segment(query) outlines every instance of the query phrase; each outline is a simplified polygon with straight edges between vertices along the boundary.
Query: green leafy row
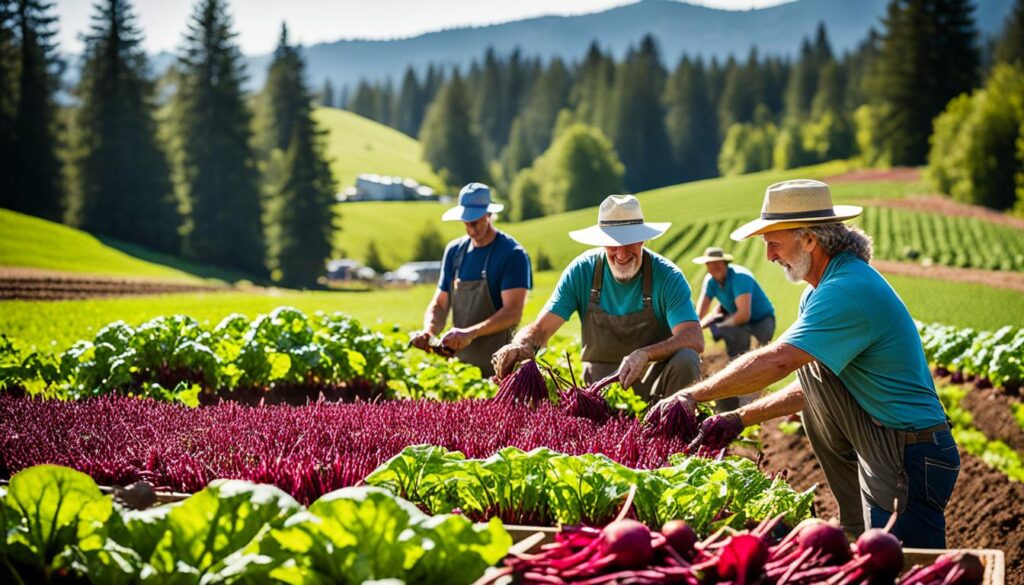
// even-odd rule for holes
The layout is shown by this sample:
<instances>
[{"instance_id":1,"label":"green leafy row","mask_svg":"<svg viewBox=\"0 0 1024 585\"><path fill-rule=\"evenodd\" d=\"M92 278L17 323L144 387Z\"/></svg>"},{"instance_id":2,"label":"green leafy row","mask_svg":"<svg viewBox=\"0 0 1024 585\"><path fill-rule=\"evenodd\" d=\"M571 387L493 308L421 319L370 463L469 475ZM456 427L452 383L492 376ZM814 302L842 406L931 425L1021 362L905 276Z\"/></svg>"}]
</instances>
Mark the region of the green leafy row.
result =
<instances>
[{"instance_id":1,"label":"green leafy row","mask_svg":"<svg viewBox=\"0 0 1024 585\"><path fill-rule=\"evenodd\" d=\"M418 352L407 351L402 339L372 331L345 314L318 312L311 317L292 307L280 307L251 321L239 314L228 315L212 329L185 315L160 316L134 327L120 320L103 327L92 340L80 340L55 358L36 352L24 356L10 340L0 335L0 390L21 388L62 398L81 398L116 391L196 404L198 392L213 392L223 389L340 385L362 382L385 394L417 398L454 399L492 395L492 384L481 379L478 368Z\"/></svg>"},{"instance_id":2,"label":"green leafy row","mask_svg":"<svg viewBox=\"0 0 1024 585\"><path fill-rule=\"evenodd\" d=\"M923 324L919 322L918 327L927 360L934 366L965 375L988 380L995 386L1019 385L1024 379L1024 330L1006 326L994 331L982 331L939 324Z\"/></svg>"},{"instance_id":3,"label":"green leafy row","mask_svg":"<svg viewBox=\"0 0 1024 585\"><path fill-rule=\"evenodd\" d=\"M602 454L567 456L542 447L526 452L511 446L486 459L466 459L462 453L434 446L410 446L366 477L366 484L384 487L434 513L448 513L457 509L477 521L497 517L508 523L549 525L576 524L604 525L619 513L633 485L637 487L632 504L636 519L657 528L669 520L682 518L701 533L725 524L735 528L781 514L790 526L811 515L814 488L797 493L783 479L767 477L748 459L731 457L721 461L673 455L670 466L651 470L634 469L618 464Z\"/></svg>"},{"instance_id":4,"label":"green leafy row","mask_svg":"<svg viewBox=\"0 0 1024 585\"><path fill-rule=\"evenodd\" d=\"M128 511L103 494L90 477L69 468L45 465L26 469L13 477L7 490L0 489L0 518L5 534L0 540L0 572L6 582L32 583L80 574L93 583L178 583L182 584L273 583L307 584L356 583L392 578L408 583L470 583L506 555L512 540L498 520L479 525L460 515L425 516L416 506L376 487L349 487L324 495L306 509L278 488L236 480L218 480L184 501L141 511Z\"/></svg>"},{"instance_id":5,"label":"green leafy row","mask_svg":"<svg viewBox=\"0 0 1024 585\"><path fill-rule=\"evenodd\" d=\"M969 453L981 459L989 466L1007 475L1012 480L1024 483L1024 457L1004 442L1000 440L991 440L981 431L973 426L973 416L960 404L968 391L960 386L951 385L938 388L938 394L949 417L953 424L952 432L959 446Z\"/></svg>"}]
</instances>

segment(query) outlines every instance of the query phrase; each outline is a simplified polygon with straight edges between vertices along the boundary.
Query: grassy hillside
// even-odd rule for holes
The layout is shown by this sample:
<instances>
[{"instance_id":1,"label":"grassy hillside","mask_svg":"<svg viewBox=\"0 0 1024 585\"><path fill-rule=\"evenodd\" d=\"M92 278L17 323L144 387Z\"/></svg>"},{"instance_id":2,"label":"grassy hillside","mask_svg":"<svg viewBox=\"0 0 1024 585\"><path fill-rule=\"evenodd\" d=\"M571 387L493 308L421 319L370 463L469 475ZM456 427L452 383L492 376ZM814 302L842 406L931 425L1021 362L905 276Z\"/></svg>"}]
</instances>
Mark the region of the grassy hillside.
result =
<instances>
[{"instance_id":1,"label":"grassy hillside","mask_svg":"<svg viewBox=\"0 0 1024 585\"><path fill-rule=\"evenodd\" d=\"M238 280L241 275L209 268L127 244L98 238L80 230L56 223L0 208L0 266L30 267L71 272L154 279L198 281L204 278L216 278L224 280Z\"/></svg>"},{"instance_id":2,"label":"grassy hillside","mask_svg":"<svg viewBox=\"0 0 1024 585\"><path fill-rule=\"evenodd\" d=\"M357 174L370 173L408 177L438 189L442 183L422 158L420 145L416 140L398 131L350 112L333 108L317 108L314 113L314 118L327 133L327 153L331 160L331 167L339 189L354 185Z\"/></svg>"},{"instance_id":3,"label":"grassy hillside","mask_svg":"<svg viewBox=\"0 0 1024 585\"><path fill-rule=\"evenodd\" d=\"M392 269L411 259L418 236L427 224L435 224L446 241L466 233L462 222L441 222L441 215L450 205L428 202L355 202L339 204L335 209L341 218L341 229L335 232L334 241L335 250L346 257L364 260L370 242L375 241L385 264Z\"/></svg>"}]
</instances>

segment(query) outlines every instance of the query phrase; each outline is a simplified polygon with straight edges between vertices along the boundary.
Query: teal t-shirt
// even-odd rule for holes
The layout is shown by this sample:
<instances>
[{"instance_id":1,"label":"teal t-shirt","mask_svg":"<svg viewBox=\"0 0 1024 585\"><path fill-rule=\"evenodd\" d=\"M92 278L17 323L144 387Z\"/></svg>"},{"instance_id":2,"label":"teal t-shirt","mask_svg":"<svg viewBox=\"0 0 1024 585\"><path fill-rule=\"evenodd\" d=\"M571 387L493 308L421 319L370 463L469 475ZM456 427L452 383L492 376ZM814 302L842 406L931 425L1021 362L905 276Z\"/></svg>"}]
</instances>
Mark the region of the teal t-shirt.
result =
<instances>
[{"instance_id":1,"label":"teal t-shirt","mask_svg":"<svg viewBox=\"0 0 1024 585\"><path fill-rule=\"evenodd\" d=\"M728 270L724 284L720 285L709 273L705 276L702 288L705 297L716 299L719 303L730 315L737 312L735 299L744 294L751 294L751 310L750 321L757 321L774 314L774 309L770 301L749 270L740 265L730 264Z\"/></svg>"},{"instance_id":2,"label":"teal t-shirt","mask_svg":"<svg viewBox=\"0 0 1024 585\"><path fill-rule=\"evenodd\" d=\"M817 288L809 286L802 296L797 320L781 337L780 342L792 345L810 354L837 375L860 406L870 415L887 427L900 430L920 430L945 422L946 416L934 387L918 332L906 306L884 278L872 267L849 252L843 252L831 259Z\"/></svg>"},{"instance_id":3,"label":"teal t-shirt","mask_svg":"<svg viewBox=\"0 0 1024 585\"><path fill-rule=\"evenodd\" d=\"M674 263L655 253L650 252L652 259L652 308L657 319L670 330L681 322L698 320L691 298L691 290L682 272ZM605 254L604 249L595 249L585 252L573 260L563 272L554 291L544 308L568 321L575 311L583 318L588 307L594 272L598 257ZM624 284L615 280L605 260L602 292L599 305L604 312L613 315L623 315L640 311L643 307L641 274Z\"/></svg>"}]
</instances>

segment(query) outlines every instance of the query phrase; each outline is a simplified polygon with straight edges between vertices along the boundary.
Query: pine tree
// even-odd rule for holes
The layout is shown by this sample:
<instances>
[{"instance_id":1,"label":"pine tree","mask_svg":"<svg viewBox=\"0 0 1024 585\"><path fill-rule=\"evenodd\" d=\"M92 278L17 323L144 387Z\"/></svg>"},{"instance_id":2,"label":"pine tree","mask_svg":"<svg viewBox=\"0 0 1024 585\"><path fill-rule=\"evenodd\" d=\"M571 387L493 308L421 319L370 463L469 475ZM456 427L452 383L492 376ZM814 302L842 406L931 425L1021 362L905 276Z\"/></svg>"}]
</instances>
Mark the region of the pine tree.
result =
<instances>
[{"instance_id":1,"label":"pine tree","mask_svg":"<svg viewBox=\"0 0 1024 585\"><path fill-rule=\"evenodd\" d=\"M880 115L878 131L881 141L881 149L893 165L919 165L925 162L933 120L952 98L975 87L978 80L979 55L972 3L968 0L893 0L888 7L878 64L870 80L870 94L874 97Z\"/></svg>"},{"instance_id":2,"label":"pine tree","mask_svg":"<svg viewBox=\"0 0 1024 585\"><path fill-rule=\"evenodd\" d=\"M230 18L223 0L202 0L197 6L189 23L183 53L179 58L180 85L175 104L182 154L184 189L191 209L184 243L185 253L190 257L213 265L238 269L258 277L266 275L266 254L260 204L259 177L251 144L250 115L241 88L245 76L240 53L234 41Z\"/></svg>"},{"instance_id":3,"label":"pine tree","mask_svg":"<svg viewBox=\"0 0 1024 585\"><path fill-rule=\"evenodd\" d=\"M470 118L469 102L461 76L456 72L450 80L441 90L427 112L420 135L424 158L434 169L443 174L442 178L450 185L460 185L474 181L486 181L487 177L481 150L480 140Z\"/></svg>"},{"instance_id":4,"label":"pine tree","mask_svg":"<svg viewBox=\"0 0 1024 585\"><path fill-rule=\"evenodd\" d=\"M17 71L18 55L15 39L15 14L12 3L8 0L0 0L0 88L4 88L0 93L0 161L13 161L16 140L14 127L17 109L18 83ZM0 177L0 207L13 207L14 185L14 173L6 170Z\"/></svg>"},{"instance_id":5,"label":"pine tree","mask_svg":"<svg viewBox=\"0 0 1024 585\"><path fill-rule=\"evenodd\" d=\"M289 45L287 26L283 23L274 55L268 70L267 79L261 95L262 109L266 119L262 120L259 144L264 152L269 152L274 149L284 151L288 149L294 133L293 128L302 112L308 109L307 96L297 89L302 87L302 60L296 47Z\"/></svg>"},{"instance_id":6,"label":"pine tree","mask_svg":"<svg viewBox=\"0 0 1024 585\"><path fill-rule=\"evenodd\" d=\"M551 144L552 132L559 113L567 105L570 87L570 75L562 60L555 57L536 79L525 102L521 116L522 129L525 134L527 144L533 157L539 156Z\"/></svg>"},{"instance_id":7,"label":"pine tree","mask_svg":"<svg viewBox=\"0 0 1024 585\"><path fill-rule=\"evenodd\" d=\"M313 287L324 273L325 263L332 250L335 184L325 155L323 142L324 132L318 129L312 118L312 96L304 81L305 64L297 48L289 44L286 26L282 31L264 90L264 98L273 105L269 122L272 135L280 136L283 131L290 133L285 143L274 147L284 150L283 179L279 186L272 186L268 214L270 264L281 281L292 286Z\"/></svg>"},{"instance_id":8,"label":"pine tree","mask_svg":"<svg viewBox=\"0 0 1024 585\"><path fill-rule=\"evenodd\" d=\"M13 41L13 47L3 47L4 52L14 49L13 54L4 55L4 68L13 65L14 70L3 76L17 79L14 84L4 86L3 94L10 91L12 95L4 99L4 108L14 108L8 133L10 151L5 159L5 177L0 180L0 206L57 221L63 218L65 203L62 164L57 154L58 138L58 125L55 95L59 87L59 71L62 65L58 57L54 40L56 17L51 14L53 3L42 0L15 0L7 10L5 42Z\"/></svg>"},{"instance_id":9,"label":"pine tree","mask_svg":"<svg viewBox=\"0 0 1024 585\"><path fill-rule=\"evenodd\" d=\"M671 184L673 172L672 149L665 128L662 98L666 73L661 63L654 39L649 35L643 39L639 48L631 49L616 75L613 142L620 159L625 166L625 187L634 192Z\"/></svg>"},{"instance_id":10,"label":"pine tree","mask_svg":"<svg viewBox=\"0 0 1024 585\"><path fill-rule=\"evenodd\" d=\"M418 135L423 116L423 104L421 96L422 91L416 77L415 70L411 66L406 69L397 102L395 125L398 130L410 136L414 137Z\"/></svg>"},{"instance_id":11,"label":"pine tree","mask_svg":"<svg viewBox=\"0 0 1024 585\"><path fill-rule=\"evenodd\" d=\"M688 181L715 176L717 172L716 156L718 149L716 111L709 98L703 63L699 60L695 63L684 57L668 80L666 86L666 128L672 147L675 165L674 181Z\"/></svg>"},{"instance_id":12,"label":"pine tree","mask_svg":"<svg viewBox=\"0 0 1024 585\"><path fill-rule=\"evenodd\" d=\"M360 80L355 92L351 99L346 106L347 109L365 118L373 120L377 120L379 102L376 90L366 80Z\"/></svg>"},{"instance_id":13,"label":"pine tree","mask_svg":"<svg viewBox=\"0 0 1024 585\"><path fill-rule=\"evenodd\" d=\"M1012 13L1008 16L996 45L995 54L995 60L999 63L1015 64L1024 68L1024 0L1017 0Z\"/></svg>"},{"instance_id":14,"label":"pine tree","mask_svg":"<svg viewBox=\"0 0 1024 585\"><path fill-rule=\"evenodd\" d=\"M486 52L483 65L479 73L479 79L477 83L473 84L474 90L472 94L474 121L479 131L485 159L490 160L496 157L500 148L507 139L507 127L503 126L502 114L506 97L504 93L502 78L501 66L493 48L489 47Z\"/></svg>"},{"instance_id":15,"label":"pine tree","mask_svg":"<svg viewBox=\"0 0 1024 585\"><path fill-rule=\"evenodd\" d=\"M389 77L376 93L376 114L374 119L383 124L392 126L393 112L395 107L394 92L393 85Z\"/></svg>"},{"instance_id":16,"label":"pine tree","mask_svg":"<svg viewBox=\"0 0 1024 585\"><path fill-rule=\"evenodd\" d=\"M329 79L325 79L324 83L319 96L319 102L321 106L331 108L336 107L334 87Z\"/></svg>"},{"instance_id":17,"label":"pine tree","mask_svg":"<svg viewBox=\"0 0 1024 585\"><path fill-rule=\"evenodd\" d=\"M570 104L574 109L578 120L584 123L598 128L606 133L610 133L610 113L614 80L615 65L612 59L601 52L600 48L595 40L590 46L586 55L575 76L575 80L570 95Z\"/></svg>"},{"instance_id":18,"label":"pine tree","mask_svg":"<svg viewBox=\"0 0 1024 585\"><path fill-rule=\"evenodd\" d=\"M178 231L181 221L170 178L170 170L165 153L157 140L153 83L147 78L147 65L140 32L127 0L108 0L96 6L91 33L86 38L86 49L77 93L81 104L77 112L76 178L79 198L78 223L88 231L140 244L167 253L178 254L180 241Z\"/></svg>"}]
</instances>

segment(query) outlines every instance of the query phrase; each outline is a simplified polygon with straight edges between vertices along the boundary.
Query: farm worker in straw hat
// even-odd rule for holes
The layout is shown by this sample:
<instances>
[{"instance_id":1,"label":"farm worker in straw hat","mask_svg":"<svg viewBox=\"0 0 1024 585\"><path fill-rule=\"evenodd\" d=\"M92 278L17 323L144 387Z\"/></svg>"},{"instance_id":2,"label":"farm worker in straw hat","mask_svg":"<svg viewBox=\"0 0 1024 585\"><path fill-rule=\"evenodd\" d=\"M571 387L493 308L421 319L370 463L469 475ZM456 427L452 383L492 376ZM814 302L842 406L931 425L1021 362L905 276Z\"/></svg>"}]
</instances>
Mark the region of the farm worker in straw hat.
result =
<instances>
[{"instance_id":1,"label":"farm worker in straw hat","mask_svg":"<svg viewBox=\"0 0 1024 585\"><path fill-rule=\"evenodd\" d=\"M702 327L710 330L715 341L724 340L730 360L750 349L752 336L758 341L759 346L764 346L773 338L776 324L773 306L751 272L746 268L734 263L734 257L719 247L707 247L703 255L693 258L693 263L704 265L707 272L703 282L697 308ZM753 393L737 398L727 398L716 402L720 411L732 410L753 400L758 394ZM717 308L711 312L712 301L717 301Z\"/></svg>"},{"instance_id":2,"label":"farm worker in straw hat","mask_svg":"<svg viewBox=\"0 0 1024 585\"><path fill-rule=\"evenodd\" d=\"M728 444L745 426L801 411L806 434L839 505L841 523L851 534L886 525L898 501L898 517L891 532L910 547L945 548L945 508L959 472L959 455L930 374L916 327L905 305L886 280L870 264L873 242L859 229L841 223L862 213L858 206L833 206L828 185L818 181L797 179L768 186L760 217L731 233L735 241L760 234L765 243L768 260L781 264L789 281L807 283L794 324L775 342L739 357L720 373L657 404L647 418L653 423L672 400L692 409L695 403L745 394L765 387L796 370L799 380L734 412L712 416L702 424L696 443L713 448Z\"/></svg>"},{"instance_id":3,"label":"farm worker in straw hat","mask_svg":"<svg viewBox=\"0 0 1024 585\"><path fill-rule=\"evenodd\" d=\"M412 335L411 344L422 349L427 349L431 338L443 331L450 309L452 314L452 327L440 340L444 346L455 351L456 358L480 367L483 377L493 376L491 360L494 352L511 340L514 330L520 322L528 290L533 287L530 257L517 241L494 227L492 215L502 210L503 205L492 202L489 186L479 183L469 183L460 192L458 205L443 213L442 221L462 221L467 235L456 239L446 245L438 287L424 314L423 329Z\"/></svg>"},{"instance_id":4,"label":"farm worker in straw hat","mask_svg":"<svg viewBox=\"0 0 1024 585\"><path fill-rule=\"evenodd\" d=\"M544 309L535 321L518 332L513 341L495 354L495 367L498 377L506 376L519 361L532 357L575 312L581 316L583 380L590 384L618 370L623 387L633 387L645 398L664 396L672 390L686 386L699 378L700 354L703 350L703 338L684 275L672 262L645 248L645 242L662 235L671 224L645 222L638 199L631 195L611 195L604 200L599 208L597 225L569 233L570 237L578 242L597 247L578 256L564 271Z\"/></svg>"}]
</instances>

